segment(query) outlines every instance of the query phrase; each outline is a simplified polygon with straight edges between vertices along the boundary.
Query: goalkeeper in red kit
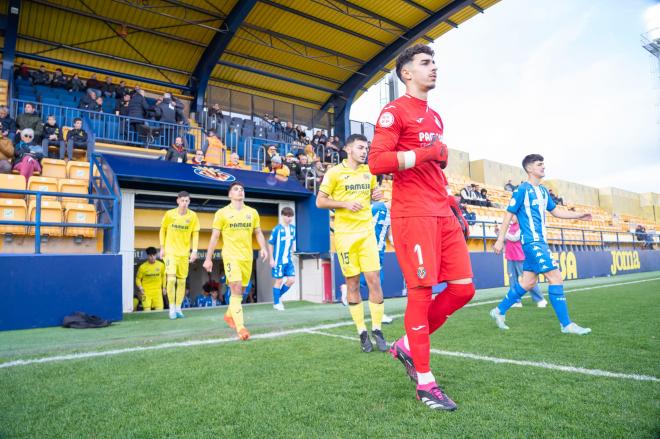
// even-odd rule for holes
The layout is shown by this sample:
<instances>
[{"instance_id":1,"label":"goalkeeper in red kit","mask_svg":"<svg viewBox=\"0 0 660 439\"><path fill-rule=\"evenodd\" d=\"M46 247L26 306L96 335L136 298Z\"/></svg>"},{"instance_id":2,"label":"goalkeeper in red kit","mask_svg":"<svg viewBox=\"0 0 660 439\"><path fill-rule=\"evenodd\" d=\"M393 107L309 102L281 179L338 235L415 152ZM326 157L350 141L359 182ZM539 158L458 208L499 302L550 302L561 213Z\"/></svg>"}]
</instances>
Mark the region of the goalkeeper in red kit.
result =
<instances>
[{"instance_id":1,"label":"goalkeeper in red kit","mask_svg":"<svg viewBox=\"0 0 660 439\"><path fill-rule=\"evenodd\" d=\"M428 92L435 87L437 68L433 59L434 52L427 46L419 44L408 48L399 55L396 62L396 74L406 86L406 94L385 106L380 114L369 154L368 163L372 174L393 173L391 224L397 258L408 288L408 296L404 322L406 335L391 345L391 354L403 363L410 378L417 383L416 397L432 409L455 410L457 406L438 385L430 369L430 335L443 325L449 316L469 302L475 293L470 260L463 229L452 207L451 195L446 191L447 181L442 169L446 168L448 156L447 146L442 142L443 124L439 115L427 105ZM446 289L433 298L432 286L444 282L448 283Z\"/></svg>"}]
</instances>

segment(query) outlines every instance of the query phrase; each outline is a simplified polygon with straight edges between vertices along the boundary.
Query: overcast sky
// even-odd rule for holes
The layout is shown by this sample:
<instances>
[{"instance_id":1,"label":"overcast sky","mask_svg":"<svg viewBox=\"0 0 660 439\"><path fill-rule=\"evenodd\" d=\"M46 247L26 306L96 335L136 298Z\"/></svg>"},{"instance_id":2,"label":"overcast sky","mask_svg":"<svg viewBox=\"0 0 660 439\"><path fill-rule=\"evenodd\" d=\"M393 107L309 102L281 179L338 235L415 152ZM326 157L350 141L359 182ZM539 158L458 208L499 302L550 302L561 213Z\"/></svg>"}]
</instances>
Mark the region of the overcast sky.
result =
<instances>
[{"instance_id":1,"label":"overcast sky","mask_svg":"<svg viewBox=\"0 0 660 439\"><path fill-rule=\"evenodd\" d=\"M660 83L656 61L641 47L640 36L646 29L644 12L657 2L649 0L557 0L550 2L523 0L504 0L440 38L434 45L438 74L437 88L430 95L431 106L441 113L445 126L445 142L451 147L469 152L471 161L482 158L518 165L525 154L535 152L546 156L547 178L557 178L600 187L611 186L639 192L660 192ZM374 123L381 107L378 90L372 90L356 102L351 113L351 119Z\"/></svg>"}]
</instances>

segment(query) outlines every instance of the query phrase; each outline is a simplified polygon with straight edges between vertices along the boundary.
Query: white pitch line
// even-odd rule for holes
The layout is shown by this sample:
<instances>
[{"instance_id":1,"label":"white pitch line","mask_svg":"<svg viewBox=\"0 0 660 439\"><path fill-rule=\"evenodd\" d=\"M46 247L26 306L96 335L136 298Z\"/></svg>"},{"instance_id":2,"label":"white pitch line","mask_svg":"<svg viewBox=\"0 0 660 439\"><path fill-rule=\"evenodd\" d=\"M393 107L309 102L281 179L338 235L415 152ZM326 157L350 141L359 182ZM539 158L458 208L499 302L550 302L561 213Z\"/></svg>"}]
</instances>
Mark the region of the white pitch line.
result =
<instances>
[{"instance_id":1,"label":"white pitch line","mask_svg":"<svg viewBox=\"0 0 660 439\"><path fill-rule=\"evenodd\" d=\"M195 340L183 342L174 342L166 343L150 346L141 346L105 351L95 351L22 360L17 360L0 363L0 369L35 364L76 360L81 359L120 355L128 353L167 349L199 346L219 344L238 341L238 337L230 337L217 339ZM303 328L252 335L250 339L265 339L276 338L318 330L335 328L354 325L351 320L334 323ZM572 290L566 292L584 291L593 289L660 280L660 278L649 279L601 285ZM501 299L492 300L469 303L464 307L471 307L495 303L499 303ZM403 316L401 313L391 316L399 318Z\"/></svg>"},{"instance_id":2,"label":"white pitch line","mask_svg":"<svg viewBox=\"0 0 660 439\"><path fill-rule=\"evenodd\" d=\"M540 362L521 360L517 360L487 356L469 353L431 349L431 353L437 355L455 357L488 362L499 364L510 364L540 368L571 373L575 373L593 376L612 378L628 379L639 381L647 381L658 382L660 379L653 376L634 374L628 374L595 369L590 369L579 367L561 365L544 362ZM308 333L354 341L360 340L358 338L336 334L328 333L317 330L309 330Z\"/></svg>"}]
</instances>

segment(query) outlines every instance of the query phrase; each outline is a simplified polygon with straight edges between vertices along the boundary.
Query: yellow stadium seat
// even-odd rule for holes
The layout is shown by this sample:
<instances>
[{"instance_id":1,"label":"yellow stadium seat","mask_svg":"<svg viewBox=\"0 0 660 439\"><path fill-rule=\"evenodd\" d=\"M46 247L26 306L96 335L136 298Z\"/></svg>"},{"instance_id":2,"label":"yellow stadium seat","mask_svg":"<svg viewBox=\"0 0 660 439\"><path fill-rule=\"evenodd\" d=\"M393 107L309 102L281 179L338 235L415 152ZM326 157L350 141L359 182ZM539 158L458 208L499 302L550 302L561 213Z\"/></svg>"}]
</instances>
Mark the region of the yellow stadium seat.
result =
<instances>
[{"instance_id":1,"label":"yellow stadium seat","mask_svg":"<svg viewBox=\"0 0 660 439\"><path fill-rule=\"evenodd\" d=\"M66 161L62 160L43 158L41 163L42 169L41 176L44 177L63 178L67 178Z\"/></svg>"},{"instance_id":2,"label":"yellow stadium seat","mask_svg":"<svg viewBox=\"0 0 660 439\"><path fill-rule=\"evenodd\" d=\"M56 201L49 201L42 201L41 206L41 222L62 222L62 207L60 203ZM63 236L63 228L55 226L45 226L40 228L40 233L43 235L56 236ZM36 201L32 200L28 205L28 209L30 221L36 221ZM29 227L28 235L35 235L35 227Z\"/></svg>"},{"instance_id":3,"label":"yellow stadium seat","mask_svg":"<svg viewBox=\"0 0 660 439\"><path fill-rule=\"evenodd\" d=\"M57 179L50 177L32 176L28 182L28 190L32 191L53 192L57 192L58 186ZM56 201L56 196L42 196L41 200L47 200ZM28 197L28 203L36 197L33 195Z\"/></svg>"},{"instance_id":4,"label":"yellow stadium seat","mask_svg":"<svg viewBox=\"0 0 660 439\"><path fill-rule=\"evenodd\" d=\"M58 181L58 191L64 193L85 194L89 193L88 189L88 185L87 181L83 180L71 179L62 179ZM62 197L61 201L63 205L68 202L75 203L85 203L88 201L86 198L68 197Z\"/></svg>"},{"instance_id":5,"label":"yellow stadium seat","mask_svg":"<svg viewBox=\"0 0 660 439\"><path fill-rule=\"evenodd\" d=\"M69 161L67 164L67 175L69 179L85 180L89 181L89 172L90 164L87 162Z\"/></svg>"},{"instance_id":6,"label":"yellow stadium seat","mask_svg":"<svg viewBox=\"0 0 660 439\"><path fill-rule=\"evenodd\" d=\"M0 174L0 189L24 190L26 189L26 185L25 176L18 174L19 175L12 174ZM4 198L25 198L25 195L15 194L8 194L4 193L0 195Z\"/></svg>"},{"instance_id":7,"label":"yellow stadium seat","mask_svg":"<svg viewBox=\"0 0 660 439\"><path fill-rule=\"evenodd\" d=\"M26 221L26 204L24 200L20 199L8 199L4 198L0 200L0 218L4 221ZM4 234L25 235L26 231L26 226L22 225L0 225L0 233Z\"/></svg>"},{"instance_id":8,"label":"yellow stadium seat","mask_svg":"<svg viewBox=\"0 0 660 439\"><path fill-rule=\"evenodd\" d=\"M65 222L70 223L96 224L97 220L96 208L91 204L81 203L67 203L65 206ZM97 228L88 227L66 227L64 234L66 236L78 237L79 236L90 238L96 237Z\"/></svg>"}]
</instances>

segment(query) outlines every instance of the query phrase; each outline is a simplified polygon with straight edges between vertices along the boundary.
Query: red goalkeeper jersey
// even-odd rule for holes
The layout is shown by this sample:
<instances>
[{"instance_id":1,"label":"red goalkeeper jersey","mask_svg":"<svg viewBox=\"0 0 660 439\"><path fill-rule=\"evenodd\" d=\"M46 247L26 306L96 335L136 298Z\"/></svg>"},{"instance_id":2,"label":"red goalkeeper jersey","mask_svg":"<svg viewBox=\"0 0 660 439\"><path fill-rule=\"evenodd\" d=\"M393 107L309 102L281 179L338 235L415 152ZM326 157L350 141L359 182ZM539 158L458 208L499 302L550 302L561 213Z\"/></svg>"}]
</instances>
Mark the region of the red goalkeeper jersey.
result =
<instances>
[{"instance_id":1,"label":"red goalkeeper jersey","mask_svg":"<svg viewBox=\"0 0 660 439\"><path fill-rule=\"evenodd\" d=\"M372 172L379 170L379 155L388 152L408 151L428 145L434 135L441 139L443 134L443 123L438 113L428 107L427 101L421 100L406 94L385 106L380 114L369 154L369 162ZM447 200L447 180L438 162L433 161L424 163L403 171L394 171L392 199L391 217L452 216Z\"/></svg>"}]
</instances>

